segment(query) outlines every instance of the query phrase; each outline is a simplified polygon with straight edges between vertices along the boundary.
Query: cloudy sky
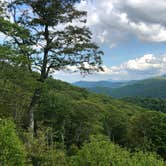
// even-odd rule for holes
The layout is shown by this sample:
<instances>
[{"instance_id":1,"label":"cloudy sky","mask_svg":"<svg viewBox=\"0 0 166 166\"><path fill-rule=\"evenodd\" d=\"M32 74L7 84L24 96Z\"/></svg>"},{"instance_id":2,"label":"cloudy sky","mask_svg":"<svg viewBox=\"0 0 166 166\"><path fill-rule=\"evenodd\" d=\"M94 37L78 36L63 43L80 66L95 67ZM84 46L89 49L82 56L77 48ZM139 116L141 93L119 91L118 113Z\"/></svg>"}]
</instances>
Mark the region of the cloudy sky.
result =
<instances>
[{"instance_id":1,"label":"cloudy sky","mask_svg":"<svg viewBox=\"0 0 166 166\"><path fill-rule=\"evenodd\" d=\"M78 6L78 8L86 10L88 13L88 25L93 33L94 39L105 53L103 58L105 71L84 77L83 77L78 73L69 73L59 72L55 73L55 77L69 82L72 82L80 80L94 81L103 80L131 80L142 79L158 75L166 74L166 6L166 0L98 0L91 0L91 2L83 1Z\"/></svg>"},{"instance_id":2,"label":"cloudy sky","mask_svg":"<svg viewBox=\"0 0 166 166\"><path fill-rule=\"evenodd\" d=\"M103 58L105 72L98 73L84 77L77 73L57 72L53 74L55 78L70 82L73 82L81 80L93 81L104 80L131 80L142 79L159 75L166 74L166 0L82 0L80 4L76 6L82 10L86 10L88 13L87 20L88 20L87 24L90 28L93 33L93 40L96 41L105 54Z\"/></svg>"}]
</instances>

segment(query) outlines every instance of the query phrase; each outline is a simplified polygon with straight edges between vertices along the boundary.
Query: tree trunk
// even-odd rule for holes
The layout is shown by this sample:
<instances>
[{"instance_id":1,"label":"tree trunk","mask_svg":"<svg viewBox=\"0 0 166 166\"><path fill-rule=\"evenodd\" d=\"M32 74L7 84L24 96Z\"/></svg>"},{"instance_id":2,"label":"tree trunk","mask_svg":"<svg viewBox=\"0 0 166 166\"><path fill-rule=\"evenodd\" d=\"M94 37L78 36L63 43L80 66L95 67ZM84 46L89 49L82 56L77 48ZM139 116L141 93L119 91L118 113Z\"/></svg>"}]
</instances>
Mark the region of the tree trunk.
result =
<instances>
[{"instance_id":1,"label":"tree trunk","mask_svg":"<svg viewBox=\"0 0 166 166\"><path fill-rule=\"evenodd\" d=\"M29 110L29 126L32 137L33 138L35 132L34 123L35 125L34 114L35 107L39 99L40 95L40 90L42 89L38 88L37 88L34 93L30 104L29 108L28 112Z\"/></svg>"},{"instance_id":2,"label":"tree trunk","mask_svg":"<svg viewBox=\"0 0 166 166\"><path fill-rule=\"evenodd\" d=\"M45 35L46 43L47 43L45 48L44 49L44 56L42 62L41 72L40 75L40 80L39 78L40 83L44 83L44 82L47 78L48 77L49 69L47 71L48 55L49 50L48 47L50 42L49 37L49 32L47 24L45 27L44 37ZM41 88L36 88L36 89L32 98L31 103L29 107L29 124L30 130L32 133L32 138L33 136L35 131L34 124L35 124L34 119L34 112L35 106L39 100L40 96Z\"/></svg>"}]
</instances>

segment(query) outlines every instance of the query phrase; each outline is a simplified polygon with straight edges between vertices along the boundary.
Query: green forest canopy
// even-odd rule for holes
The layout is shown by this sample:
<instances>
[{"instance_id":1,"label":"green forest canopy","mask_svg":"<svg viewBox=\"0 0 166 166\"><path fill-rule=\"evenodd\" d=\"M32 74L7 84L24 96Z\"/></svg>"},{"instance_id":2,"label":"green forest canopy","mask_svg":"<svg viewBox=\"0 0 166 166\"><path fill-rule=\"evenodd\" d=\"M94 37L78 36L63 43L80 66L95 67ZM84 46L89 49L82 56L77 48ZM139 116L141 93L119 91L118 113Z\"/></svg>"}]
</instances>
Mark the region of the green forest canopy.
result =
<instances>
[{"instance_id":1,"label":"green forest canopy","mask_svg":"<svg viewBox=\"0 0 166 166\"><path fill-rule=\"evenodd\" d=\"M69 1L65 0L61 1L49 1L44 0L32 1L13 1L14 3L8 6L15 16L18 6L27 5L34 9L26 12L33 11L38 17L29 18L27 14L23 12L21 16L16 16L13 23L1 10L0 20L1 22L0 31L9 36L12 40L6 41L0 45L0 165L7 165L62 166L72 165L89 166L101 165L99 166L116 165L136 165L134 166L144 165L165 166L164 160L166 155L166 137L165 133L166 129L166 116L164 113L146 109L127 102L119 100L103 95L99 95L91 93L81 88L75 87L67 83L53 79L49 74L50 68L59 69L70 62L73 66L79 58L78 64L83 64L76 66L81 70L88 72L94 68L86 69L83 62L89 62L91 67L96 67L100 69L102 53L95 44L90 43L91 33L85 27L81 30L77 27L67 27L67 37L65 32L50 32L49 27L57 25L59 23L65 23L85 15L86 13L78 11L73 8L74 1ZM37 41L45 41L46 45L38 50L33 47ZM61 40L69 43L73 41L70 46L74 43L76 47L68 49L66 45L59 43ZM58 43L49 40L52 35L58 35ZM35 32L30 28L37 28L42 26L41 31L44 26L44 31ZM40 72L35 72L31 69L39 65ZM75 53L79 53L79 57L75 59L71 58ZM67 60L60 57L65 54L70 55ZM57 9L55 17L51 17L54 12L54 6ZM59 57L49 52L57 51ZM88 57L84 56L85 50L89 52ZM81 46L76 44L77 43L75 39L79 39ZM43 55L42 60L38 55ZM63 9L66 9L65 14Z\"/></svg>"},{"instance_id":2,"label":"green forest canopy","mask_svg":"<svg viewBox=\"0 0 166 166\"><path fill-rule=\"evenodd\" d=\"M93 94L81 88L75 87L67 83L50 78L42 85L42 95L38 105L36 106L35 119L36 123L35 124L36 136L32 139L28 132L28 123L27 108L33 93L36 82L36 77L38 77L38 73L31 73L27 72L20 67L11 66L5 63L1 63L0 77L1 75L0 88L0 116L3 120L10 118L16 125L16 130L15 132L21 142L23 142L26 156L25 161L33 164L44 165L55 165L51 163L59 162L59 165L65 165L65 162L69 160L73 165L79 163L85 166L87 161L86 157L91 158L89 162L93 165L96 160L91 152L84 152L91 145L94 149L96 145L101 147L101 151L95 152L100 154L98 155L106 154L108 158L101 160L100 163L118 162L116 158L119 153L119 157L124 163L123 153L130 156L129 150L134 159L128 157L127 162L133 163L136 160L135 164L136 166L140 158L144 156L143 163L146 157L147 162L151 162L151 160L164 165L163 161L158 156L165 158L166 151L166 147L165 143L166 139L165 135L166 127L166 117L165 113L153 111L150 111L145 108L140 107L128 102L112 98L108 96ZM93 136L97 137L98 134L103 136L97 140L89 139ZM111 149L115 147L119 150L118 154L114 153ZM109 144L110 148L106 149L104 148L105 144ZM100 141L104 142L103 146L100 145ZM29 147L29 141L33 146ZM150 153L156 153L160 156L155 155ZM85 153L90 156L85 156L83 153ZM112 155L116 157L111 158Z\"/></svg>"}]
</instances>

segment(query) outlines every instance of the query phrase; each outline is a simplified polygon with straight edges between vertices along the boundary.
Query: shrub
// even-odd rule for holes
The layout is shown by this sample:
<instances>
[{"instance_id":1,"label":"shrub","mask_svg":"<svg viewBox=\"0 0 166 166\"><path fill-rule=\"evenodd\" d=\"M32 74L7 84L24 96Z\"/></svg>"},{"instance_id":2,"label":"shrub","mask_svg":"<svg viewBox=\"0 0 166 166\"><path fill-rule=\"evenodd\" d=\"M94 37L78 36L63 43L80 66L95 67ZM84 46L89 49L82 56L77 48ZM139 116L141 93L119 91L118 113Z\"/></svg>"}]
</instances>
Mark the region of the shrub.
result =
<instances>
[{"instance_id":1,"label":"shrub","mask_svg":"<svg viewBox=\"0 0 166 166\"><path fill-rule=\"evenodd\" d=\"M12 166L16 165L19 166L23 166L25 163L25 152L24 147L20 140L19 139L18 135L16 134L15 127L14 123L10 120L5 120L7 119L2 120L1 118L0 123L0 165L7 165Z\"/></svg>"}]
</instances>

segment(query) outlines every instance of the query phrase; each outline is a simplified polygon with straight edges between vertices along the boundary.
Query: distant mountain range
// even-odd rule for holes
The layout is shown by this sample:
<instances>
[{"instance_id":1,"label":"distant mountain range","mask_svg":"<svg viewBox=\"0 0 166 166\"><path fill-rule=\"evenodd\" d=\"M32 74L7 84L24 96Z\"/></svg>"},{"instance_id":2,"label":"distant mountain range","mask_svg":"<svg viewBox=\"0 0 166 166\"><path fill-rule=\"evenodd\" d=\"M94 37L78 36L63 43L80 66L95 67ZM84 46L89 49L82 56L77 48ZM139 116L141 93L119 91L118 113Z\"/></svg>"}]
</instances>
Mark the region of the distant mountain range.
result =
<instances>
[{"instance_id":1,"label":"distant mountain range","mask_svg":"<svg viewBox=\"0 0 166 166\"><path fill-rule=\"evenodd\" d=\"M92 82L86 82L82 81L74 83L74 85L88 89L90 91L97 93L106 94L116 98L129 97L134 97L138 96L142 97L161 98L166 98L166 75L164 75L162 76L156 77L148 79L136 81L117 82L106 81Z\"/></svg>"},{"instance_id":2,"label":"distant mountain range","mask_svg":"<svg viewBox=\"0 0 166 166\"><path fill-rule=\"evenodd\" d=\"M73 85L85 88L89 88L100 87L115 88L123 87L123 86L131 84L137 81L117 81L119 82L114 81L110 80L112 81L99 81L95 82L81 81L73 83Z\"/></svg>"}]
</instances>

